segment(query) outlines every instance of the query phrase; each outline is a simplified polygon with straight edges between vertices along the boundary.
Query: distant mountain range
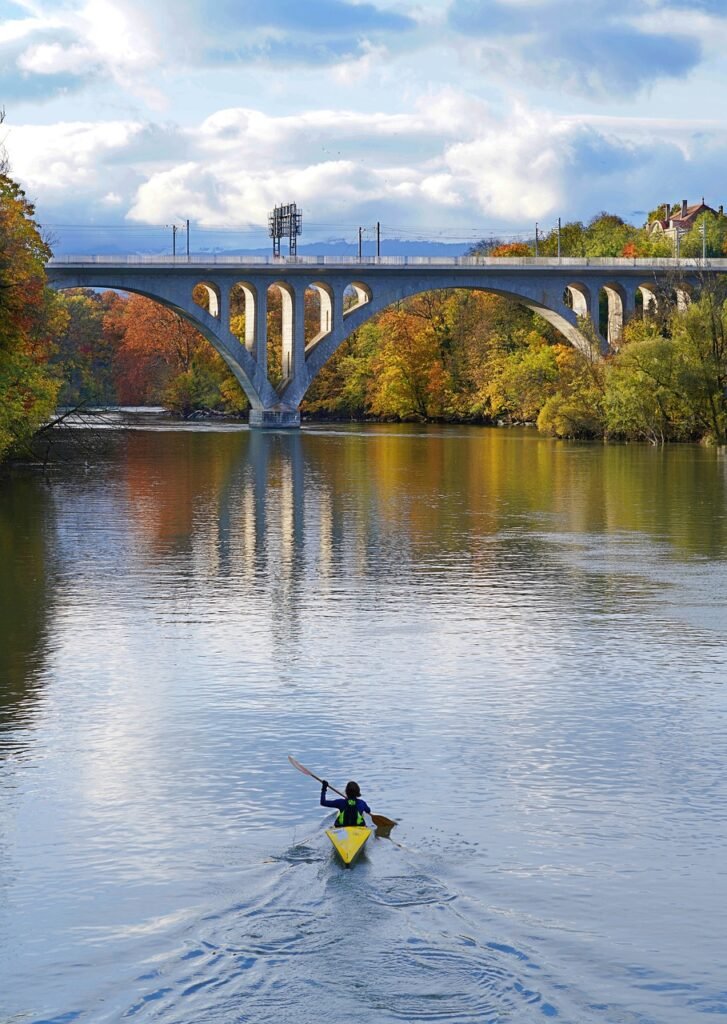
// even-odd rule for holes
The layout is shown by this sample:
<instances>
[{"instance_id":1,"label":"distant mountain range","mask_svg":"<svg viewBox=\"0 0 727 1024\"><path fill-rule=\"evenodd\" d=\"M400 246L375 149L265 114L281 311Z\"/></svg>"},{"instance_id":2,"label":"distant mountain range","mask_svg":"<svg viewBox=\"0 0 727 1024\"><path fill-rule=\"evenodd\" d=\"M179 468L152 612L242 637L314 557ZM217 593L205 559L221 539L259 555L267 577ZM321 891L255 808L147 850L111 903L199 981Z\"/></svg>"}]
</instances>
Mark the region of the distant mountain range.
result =
<instances>
[{"instance_id":1,"label":"distant mountain range","mask_svg":"<svg viewBox=\"0 0 727 1024\"><path fill-rule=\"evenodd\" d=\"M472 243L447 243L427 241L407 241L396 239L392 239L381 242L381 256L411 256L422 255L455 256L462 255L470 248ZM299 244L297 248L298 256L342 256L355 257L358 253L358 245L342 240L315 243ZM212 252L243 256L264 256L271 255L271 247L242 249L219 249L199 250L199 252ZM370 243L362 245L362 253L366 258L376 255L376 247ZM283 256L288 251L283 247Z\"/></svg>"}]
</instances>

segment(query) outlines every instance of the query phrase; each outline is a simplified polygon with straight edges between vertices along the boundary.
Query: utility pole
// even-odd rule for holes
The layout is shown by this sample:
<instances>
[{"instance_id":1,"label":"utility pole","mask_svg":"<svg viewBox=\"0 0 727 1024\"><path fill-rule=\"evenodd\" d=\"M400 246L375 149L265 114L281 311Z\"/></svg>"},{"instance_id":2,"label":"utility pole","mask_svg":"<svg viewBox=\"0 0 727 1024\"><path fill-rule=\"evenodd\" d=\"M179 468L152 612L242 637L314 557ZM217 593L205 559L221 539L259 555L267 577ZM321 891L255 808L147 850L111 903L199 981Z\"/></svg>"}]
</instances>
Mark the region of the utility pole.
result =
<instances>
[{"instance_id":1,"label":"utility pole","mask_svg":"<svg viewBox=\"0 0 727 1024\"><path fill-rule=\"evenodd\" d=\"M173 258L177 257L176 256L176 236L178 228L176 224L172 224L172 240Z\"/></svg>"},{"instance_id":2,"label":"utility pole","mask_svg":"<svg viewBox=\"0 0 727 1024\"><path fill-rule=\"evenodd\" d=\"M361 226L359 226L358 231L358 259L360 263L362 259L362 234L363 230Z\"/></svg>"},{"instance_id":3,"label":"utility pole","mask_svg":"<svg viewBox=\"0 0 727 1024\"><path fill-rule=\"evenodd\" d=\"M188 218L186 221L186 253L187 259L189 259L190 253L190 222Z\"/></svg>"},{"instance_id":4,"label":"utility pole","mask_svg":"<svg viewBox=\"0 0 727 1024\"><path fill-rule=\"evenodd\" d=\"M376 251L377 261L380 260L381 253L380 248L381 239L380 234L380 222L377 221L376 226Z\"/></svg>"},{"instance_id":5,"label":"utility pole","mask_svg":"<svg viewBox=\"0 0 727 1024\"><path fill-rule=\"evenodd\" d=\"M557 251L558 259L560 262L561 254L561 219L559 216L558 221L558 230L557 247Z\"/></svg>"},{"instance_id":6,"label":"utility pole","mask_svg":"<svg viewBox=\"0 0 727 1024\"><path fill-rule=\"evenodd\" d=\"M536 221L535 228L535 256L538 257L539 251L538 242L539 244L539 227Z\"/></svg>"}]
</instances>

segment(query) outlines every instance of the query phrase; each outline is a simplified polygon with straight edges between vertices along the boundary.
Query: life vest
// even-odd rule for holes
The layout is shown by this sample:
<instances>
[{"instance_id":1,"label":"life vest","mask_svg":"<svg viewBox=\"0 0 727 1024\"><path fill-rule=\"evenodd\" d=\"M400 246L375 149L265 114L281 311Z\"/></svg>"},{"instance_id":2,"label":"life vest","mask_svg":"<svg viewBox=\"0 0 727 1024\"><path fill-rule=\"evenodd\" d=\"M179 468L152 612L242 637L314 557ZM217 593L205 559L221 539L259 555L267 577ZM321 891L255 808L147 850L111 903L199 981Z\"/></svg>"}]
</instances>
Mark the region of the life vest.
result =
<instances>
[{"instance_id":1,"label":"life vest","mask_svg":"<svg viewBox=\"0 0 727 1024\"><path fill-rule=\"evenodd\" d=\"M362 813L358 809L356 799L348 799L346 807L339 811L335 823L335 827L366 827L366 823Z\"/></svg>"}]
</instances>

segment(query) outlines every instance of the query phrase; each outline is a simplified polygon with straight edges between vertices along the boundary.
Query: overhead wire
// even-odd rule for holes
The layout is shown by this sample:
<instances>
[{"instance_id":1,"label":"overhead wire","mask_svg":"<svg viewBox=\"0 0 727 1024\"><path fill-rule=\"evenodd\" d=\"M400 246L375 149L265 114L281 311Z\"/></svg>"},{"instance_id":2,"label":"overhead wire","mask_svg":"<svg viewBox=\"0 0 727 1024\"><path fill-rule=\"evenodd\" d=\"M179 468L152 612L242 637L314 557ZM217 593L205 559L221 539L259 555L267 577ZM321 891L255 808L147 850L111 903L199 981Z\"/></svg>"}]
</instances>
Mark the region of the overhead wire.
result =
<instances>
[{"instance_id":1,"label":"overhead wire","mask_svg":"<svg viewBox=\"0 0 727 1024\"><path fill-rule=\"evenodd\" d=\"M433 241L439 238L451 240L458 239L481 239L487 237L527 237L532 235L532 231L517 230L487 227L464 229L460 230L452 227L437 227L419 228L381 223L380 228L382 234L386 233L390 237ZM136 233L154 233L163 232L169 229L169 225L133 224L66 223L44 222L43 227L58 230L129 232ZM225 225L205 227L190 225L195 235L204 234L260 235L266 232L265 228L247 228ZM307 227L312 230L324 228L336 229L340 231L351 230L357 231L360 225L322 222L308 222ZM377 225L361 226L364 232L375 232Z\"/></svg>"}]
</instances>

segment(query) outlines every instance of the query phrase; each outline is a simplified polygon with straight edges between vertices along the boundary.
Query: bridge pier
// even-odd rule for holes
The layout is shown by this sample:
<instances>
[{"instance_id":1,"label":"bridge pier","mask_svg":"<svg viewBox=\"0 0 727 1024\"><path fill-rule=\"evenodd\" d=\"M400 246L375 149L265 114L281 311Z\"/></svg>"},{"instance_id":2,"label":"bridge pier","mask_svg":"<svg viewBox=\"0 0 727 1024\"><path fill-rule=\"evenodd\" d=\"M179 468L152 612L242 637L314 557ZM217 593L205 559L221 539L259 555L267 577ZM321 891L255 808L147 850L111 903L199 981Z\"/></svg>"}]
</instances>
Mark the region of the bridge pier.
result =
<instances>
[{"instance_id":1,"label":"bridge pier","mask_svg":"<svg viewBox=\"0 0 727 1024\"><path fill-rule=\"evenodd\" d=\"M301 418L299 409L283 409L279 408L263 409L250 408L249 422L250 428L265 429L294 429L300 427Z\"/></svg>"}]
</instances>

